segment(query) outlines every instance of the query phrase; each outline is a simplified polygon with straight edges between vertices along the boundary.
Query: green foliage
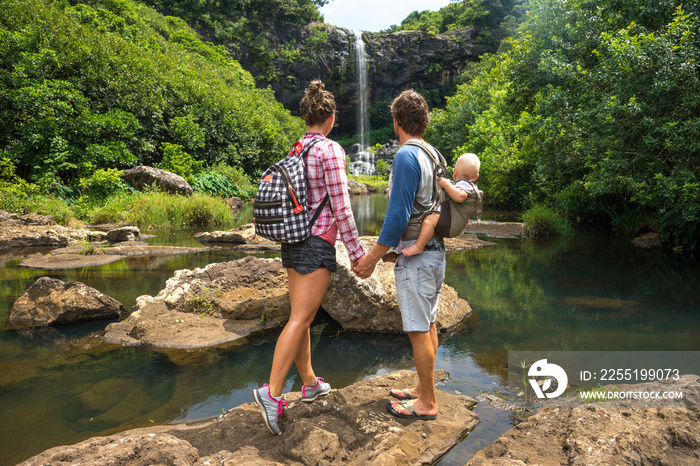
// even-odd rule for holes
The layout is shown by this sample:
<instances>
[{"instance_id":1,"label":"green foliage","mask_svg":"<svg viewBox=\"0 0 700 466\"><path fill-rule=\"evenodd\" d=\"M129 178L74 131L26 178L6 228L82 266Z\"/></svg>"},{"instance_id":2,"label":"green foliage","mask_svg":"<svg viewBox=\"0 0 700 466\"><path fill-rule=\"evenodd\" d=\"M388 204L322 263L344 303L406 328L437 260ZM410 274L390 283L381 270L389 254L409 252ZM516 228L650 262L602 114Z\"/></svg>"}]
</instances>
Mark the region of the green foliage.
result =
<instances>
[{"instance_id":1,"label":"green foliage","mask_svg":"<svg viewBox=\"0 0 700 466\"><path fill-rule=\"evenodd\" d=\"M177 196L155 191L144 193L121 193L110 197L105 204L83 209L79 213L82 220L92 223L108 223L125 222L134 223L143 229L162 227L204 227L216 227L231 228L233 224L233 218L229 208L222 199L203 194L196 193L192 196Z\"/></svg>"},{"instance_id":2,"label":"green foliage","mask_svg":"<svg viewBox=\"0 0 700 466\"><path fill-rule=\"evenodd\" d=\"M98 169L91 176L81 179L78 184L84 196L90 198L92 202L103 202L109 197L119 192L130 191L134 191L122 178L122 171L115 169Z\"/></svg>"},{"instance_id":3,"label":"green foliage","mask_svg":"<svg viewBox=\"0 0 700 466\"><path fill-rule=\"evenodd\" d=\"M284 152L303 129L301 120L290 115L275 99L271 91L255 89L253 78L222 48L203 42L180 18L164 17L142 4L127 0L88 0L83 4L34 0L0 0L0 70L0 129L0 152L13 162L18 176L41 186L43 190L67 197L77 197L76 185L79 179L88 177L97 169L125 168L139 164L156 165L165 156L188 154L200 164L226 162L254 175L271 164L275 154Z\"/></svg>"},{"instance_id":4,"label":"green foliage","mask_svg":"<svg viewBox=\"0 0 700 466\"><path fill-rule=\"evenodd\" d=\"M381 159L376 161L375 168L376 172L379 177L385 180L389 180L388 179L392 165Z\"/></svg>"},{"instance_id":5,"label":"green foliage","mask_svg":"<svg viewBox=\"0 0 700 466\"><path fill-rule=\"evenodd\" d=\"M392 26L386 32L395 32L401 30L420 30L435 34L439 34L458 29L475 28L477 32L474 42L483 44L497 42L513 33L518 20L522 17L528 4L528 0L464 0L451 3L437 11L414 11L405 18L399 26Z\"/></svg>"},{"instance_id":6,"label":"green foliage","mask_svg":"<svg viewBox=\"0 0 700 466\"><path fill-rule=\"evenodd\" d=\"M183 146L176 144L166 143L162 143L163 153L163 158L161 162L155 165L156 167L176 174L181 176L190 183L194 182L194 176L202 170L204 164L200 161L195 160L191 155L184 151Z\"/></svg>"},{"instance_id":7,"label":"green foliage","mask_svg":"<svg viewBox=\"0 0 700 466\"><path fill-rule=\"evenodd\" d=\"M522 217L528 236L535 237L572 234L573 229L567 220L561 217L556 211L541 205L537 205L523 213Z\"/></svg>"},{"instance_id":8,"label":"green foliage","mask_svg":"<svg viewBox=\"0 0 700 466\"><path fill-rule=\"evenodd\" d=\"M223 163L218 163L211 167L211 170L224 176L234 185L235 185L238 191L238 197L245 199L250 199L254 198L257 191L257 185L252 182L250 177L240 169Z\"/></svg>"},{"instance_id":9,"label":"green foliage","mask_svg":"<svg viewBox=\"0 0 700 466\"><path fill-rule=\"evenodd\" d=\"M230 182L227 177L219 173L210 171L195 175L192 186L194 191L225 198L240 196L240 193L236 185Z\"/></svg>"},{"instance_id":10,"label":"green foliage","mask_svg":"<svg viewBox=\"0 0 700 466\"><path fill-rule=\"evenodd\" d=\"M24 182L19 184L10 184L4 185L0 184L0 210L4 210L21 215L31 213L35 213L41 215L51 215L57 224L67 225L74 216L68 203L63 199L48 195L40 194L37 186Z\"/></svg>"},{"instance_id":11,"label":"green foliage","mask_svg":"<svg viewBox=\"0 0 700 466\"><path fill-rule=\"evenodd\" d=\"M434 112L429 136L440 149L451 150L454 156L466 151L478 153L482 162L480 184L491 202L504 207L519 208L541 203L560 209L566 216L588 222L603 223L629 233L655 222L668 244L689 249L697 248L700 163L700 79L700 42L693 39L700 35L700 7L694 3L683 5L677 0L631 2L608 0L593 3L570 0L554 3L539 0L530 2L531 12L516 38L508 41L499 55L482 68L469 70L468 82L460 86L443 111Z\"/></svg>"}]
</instances>

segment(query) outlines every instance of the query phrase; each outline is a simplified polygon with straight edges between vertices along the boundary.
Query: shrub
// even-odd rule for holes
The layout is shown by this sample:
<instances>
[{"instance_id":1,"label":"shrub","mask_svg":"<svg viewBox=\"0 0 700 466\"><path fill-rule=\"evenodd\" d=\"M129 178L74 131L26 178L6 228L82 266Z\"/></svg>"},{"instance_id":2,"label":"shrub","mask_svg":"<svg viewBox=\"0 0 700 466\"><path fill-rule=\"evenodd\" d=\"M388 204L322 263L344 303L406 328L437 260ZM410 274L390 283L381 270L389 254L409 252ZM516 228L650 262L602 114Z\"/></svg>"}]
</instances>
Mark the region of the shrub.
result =
<instances>
[{"instance_id":1,"label":"shrub","mask_svg":"<svg viewBox=\"0 0 700 466\"><path fill-rule=\"evenodd\" d=\"M238 196L245 199L250 199L255 196L257 189L257 184L254 184L250 177L241 169L236 167L233 167L224 163L217 163L211 169L211 171L218 173L226 177L230 182L236 186L239 191Z\"/></svg>"},{"instance_id":2,"label":"shrub","mask_svg":"<svg viewBox=\"0 0 700 466\"><path fill-rule=\"evenodd\" d=\"M226 198L236 196L240 196L238 187L231 182L228 178L221 174L213 171L209 171L193 176L194 179L192 185L194 191L202 193Z\"/></svg>"},{"instance_id":3,"label":"shrub","mask_svg":"<svg viewBox=\"0 0 700 466\"><path fill-rule=\"evenodd\" d=\"M98 169L93 174L88 177L80 179L78 186L82 191L83 195L89 197L91 201L96 202L105 200L109 197L119 192L128 191L134 191L122 178L122 171L115 169Z\"/></svg>"},{"instance_id":4,"label":"shrub","mask_svg":"<svg viewBox=\"0 0 700 466\"><path fill-rule=\"evenodd\" d=\"M522 216L528 234L532 237L537 237L555 235L564 235L572 233L572 228L569 222L555 211L547 207L539 205L532 208L525 212Z\"/></svg>"},{"instance_id":5,"label":"shrub","mask_svg":"<svg viewBox=\"0 0 700 466\"><path fill-rule=\"evenodd\" d=\"M194 175L201 171L203 167L203 163L194 159L190 154L185 151L183 146L176 144L166 143L162 143L163 155L162 162L156 164L156 167L179 175L186 179L191 184L194 180Z\"/></svg>"}]
</instances>

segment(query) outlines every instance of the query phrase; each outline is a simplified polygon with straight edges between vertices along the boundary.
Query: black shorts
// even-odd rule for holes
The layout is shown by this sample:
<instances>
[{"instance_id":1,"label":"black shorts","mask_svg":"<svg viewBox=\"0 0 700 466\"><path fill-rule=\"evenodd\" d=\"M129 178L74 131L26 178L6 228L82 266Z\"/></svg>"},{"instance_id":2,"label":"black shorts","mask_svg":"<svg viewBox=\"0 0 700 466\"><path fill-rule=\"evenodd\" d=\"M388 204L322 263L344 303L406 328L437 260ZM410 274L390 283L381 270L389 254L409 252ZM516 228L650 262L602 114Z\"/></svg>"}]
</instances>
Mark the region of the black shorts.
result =
<instances>
[{"instance_id":1,"label":"black shorts","mask_svg":"<svg viewBox=\"0 0 700 466\"><path fill-rule=\"evenodd\" d=\"M309 238L297 243L282 243L281 252L282 263L284 268L291 268L300 273L310 273L322 267L327 269L332 272L337 272L336 253L336 249L333 245L317 236L310 236Z\"/></svg>"}]
</instances>

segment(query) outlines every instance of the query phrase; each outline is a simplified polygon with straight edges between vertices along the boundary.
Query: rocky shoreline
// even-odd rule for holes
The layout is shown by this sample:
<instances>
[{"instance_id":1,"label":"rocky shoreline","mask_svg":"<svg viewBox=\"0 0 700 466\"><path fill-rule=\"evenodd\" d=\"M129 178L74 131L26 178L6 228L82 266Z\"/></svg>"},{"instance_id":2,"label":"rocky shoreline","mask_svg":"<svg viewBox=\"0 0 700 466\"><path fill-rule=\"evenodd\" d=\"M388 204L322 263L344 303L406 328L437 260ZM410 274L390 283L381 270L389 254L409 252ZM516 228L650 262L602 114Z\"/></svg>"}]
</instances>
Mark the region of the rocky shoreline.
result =
<instances>
[{"instance_id":1,"label":"rocky shoreline","mask_svg":"<svg viewBox=\"0 0 700 466\"><path fill-rule=\"evenodd\" d=\"M325 465L336 464L363 465L430 464L442 456L479 423L478 416L471 411L475 401L471 398L438 390L437 395L441 413L435 421L418 421L393 417L386 410L390 388L411 386L418 381L413 371L400 371L357 382L347 387L332 390L330 394L308 404L299 401L301 394L297 392L284 395L290 407L280 421L281 435L275 436L268 431L256 406L251 402L229 410L217 418L197 423L159 426L130 430L105 437L95 437L74 445L54 447L23 462L22 466L85 464L110 466L116 464L231 465ZM449 377L444 371L436 371L436 380L443 381Z\"/></svg>"},{"instance_id":2,"label":"rocky shoreline","mask_svg":"<svg viewBox=\"0 0 700 466\"><path fill-rule=\"evenodd\" d=\"M286 394L290 412L282 422L283 436L270 436L256 408L250 402L230 410L218 418L191 424L164 425L126 431L105 437L94 437L77 444L52 448L20 464L184 464L427 464L437 460L476 426L480 419L470 411L476 402L470 398L439 390L440 415L438 421L416 422L394 419L386 411L388 389L415 384L415 372L401 371L358 382L335 391L310 406L299 402L299 393ZM549 403L468 460L468 465L591 464L700 464L700 376L687 375L663 389L684 390L685 397L676 407L662 409L611 402L572 406ZM288 300L285 274L279 259L248 258L210 265L201 269L177 271L157 296L141 296L128 319L109 324L100 338L102 342L156 349L186 349L239 344L267 329L281 326L287 318ZM101 253L89 255L78 254L85 242L99 244L107 239L105 233L54 226L52 220L35 216L9 216L1 214L0 245L16 248L41 244L61 247L42 257L65 268L76 255L96 261L136 254L162 254L194 252L202 249L149 246L131 228L100 246ZM361 282L351 272L343 245L337 245L339 272L334 275L322 307L343 330L400 332L391 263L380 263L372 278ZM41 306L60 310L59 304L73 302L74 295L60 293L77 291L103 307L106 299L73 283L53 283L52 291L29 291L17 301L16 321L32 321L41 325L82 320L68 311L47 317L27 312ZM463 236L445 242L449 252L496 245L478 238L477 234L506 238L524 235L523 224L471 223ZM462 327L478 323L468 303L459 297L451 287L444 286L438 324L443 339ZM255 237L250 225L225 232L209 232L198 235L204 249L228 246L257 252L278 249L278 245ZM126 313L120 303L114 302L103 319ZM51 280L43 277L37 289L46 288ZM54 305L42 301L48 295L55 295ZM361 238L368 248L377 238ZM438 370L436 380L446 380L448 375ZM50 261L37 265L48 270Z\"/></svg>"}]
</instances>

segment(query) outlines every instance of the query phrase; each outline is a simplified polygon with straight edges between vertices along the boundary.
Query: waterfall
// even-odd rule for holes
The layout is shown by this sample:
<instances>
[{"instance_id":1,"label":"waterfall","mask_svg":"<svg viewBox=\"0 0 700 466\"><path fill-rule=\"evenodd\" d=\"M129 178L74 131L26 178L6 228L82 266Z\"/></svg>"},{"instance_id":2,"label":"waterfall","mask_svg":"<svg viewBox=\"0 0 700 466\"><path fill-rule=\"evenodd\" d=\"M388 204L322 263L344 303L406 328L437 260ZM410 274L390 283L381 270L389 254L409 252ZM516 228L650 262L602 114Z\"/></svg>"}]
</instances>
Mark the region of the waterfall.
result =
<instances>
[{"instance_id":1,"label":"waterfall","mask_svg":"<svg viewBox=\"0 0 700 466\"><path fill-rule=\"evenodd\" d=\"M355 30L356 83L358 97L357 112L357 129L359 137L359 142L353 146L349 154L351 161L349 172L354 175L375 175L374 156L372 152L366 150L369 143L369 116L367 103L369 90L368 87L368 61L362 36L362 32Z\"/></svg>"},{"instance_id":2,"label":"waterfall","mask_svg":"<svg viewBox=\"0 0 700 466\"><path fill-rule=\"evenodd\" d=\"M357 130L359 133L359 142L362 146L363 150L367 148L368 144L369 118L367 102L367 95L369 90L367 85L368 81L368 61L365 49L365 45L363 40L361 31L354 30L355 40L356 76L356 82L358 95L357 118Z\"/></svg>"}]
</instances>

